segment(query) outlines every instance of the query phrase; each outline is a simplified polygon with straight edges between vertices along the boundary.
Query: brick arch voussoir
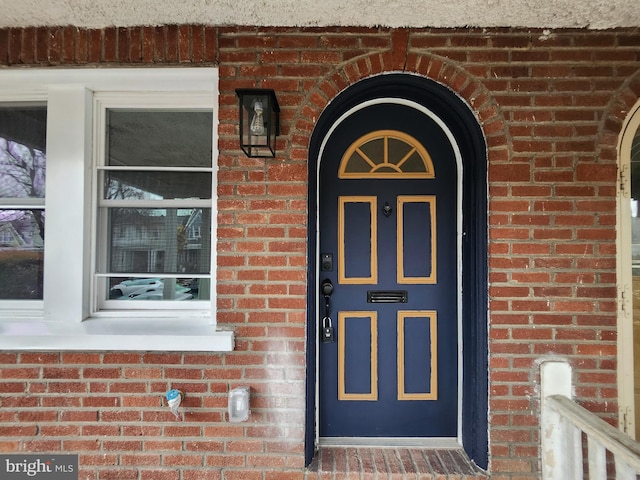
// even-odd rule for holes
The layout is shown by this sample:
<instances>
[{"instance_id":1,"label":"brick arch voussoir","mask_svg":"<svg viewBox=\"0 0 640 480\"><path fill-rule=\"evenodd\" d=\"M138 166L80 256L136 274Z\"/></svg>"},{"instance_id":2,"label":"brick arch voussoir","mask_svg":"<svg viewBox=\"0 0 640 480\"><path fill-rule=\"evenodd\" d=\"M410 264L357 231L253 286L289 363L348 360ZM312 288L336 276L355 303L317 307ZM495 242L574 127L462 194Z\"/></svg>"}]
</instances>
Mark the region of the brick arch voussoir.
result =
<instances>
[{"instance_id":1,"label":"brick arch voussoir","mask_svg":"<svg viewBox=\"0 0 640 480\"><path fill-rule=\"evenodd\" d=\"M618 153L617 149L620 135L625 121L631 110L637 103L640 98L640 70L630 77L615 93L610 100L609 104L603 115L600 125L597 146L597 159L606 160L617 162Z\"/></svg>"},{"instance_id":2,"label":"brick arch voussoir","mask_svg":"<svg viewBox=\"0 0 640 480\"><path fill-rule=\"evenodd\" d=\"M419 75L442 84L452 90L467 103L476 116L487 139L489 157L492 157L492 150L498 150L510 145L511 141L501 109L489 90L476 78L454 62L437 56L411 53L407 57L406 65L402 72ZM386 51L356 58L346 64L340 66L324 77L319 79L309 91L301 106L295 121L295 147L308 147L313 128L322 112L333 98L348 87L361 80L375 75L399 71L393 68L394 60L391 52Z\"/></svg>"}]
</instances>

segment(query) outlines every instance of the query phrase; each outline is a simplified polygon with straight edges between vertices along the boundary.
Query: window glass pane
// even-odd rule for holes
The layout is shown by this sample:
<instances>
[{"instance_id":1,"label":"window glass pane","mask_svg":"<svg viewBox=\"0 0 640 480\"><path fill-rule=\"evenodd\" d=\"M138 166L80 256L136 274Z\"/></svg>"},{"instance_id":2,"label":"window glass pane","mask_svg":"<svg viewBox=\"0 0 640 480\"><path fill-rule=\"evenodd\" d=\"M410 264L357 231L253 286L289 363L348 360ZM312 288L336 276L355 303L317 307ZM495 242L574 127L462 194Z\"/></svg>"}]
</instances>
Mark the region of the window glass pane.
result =
<instances>
[{"instance_id":1,"label":"window glass pane","mask_svg":"<svg viewBox=\"0 0 640 480\"><path fill-rule=\"evenodd\" d=\"M38 105L0 105L0 300L41 300L43 296L44 230L45 222L44 209L46 154L46 106Z\"/></svg>"},{"instance_id":2,"label":"window glass pane","mask_svg":"<svg viewBox=\"0 0 640 480\"><path fill-rule=\"evenodd\" d=\"M40 209L24 210L0 210L0 300L41 300L43 296L43 263L44 211Z\"/></svg>"},{"instance_id":3,"label":"window glass pane","mask_svg":"<svg viewBox=\"0 0 640 480\"><path fill-rule=\"evenodd\" d=\"M389 162L396 164L405 157L406 157L409 152L414 149L413 145L409 144L405 140L391 137L387 139L388 143L388 150Z\"/></svg>"},{"instance_id":4,"label":"window glass pane","mask_svg":"<svg viewBox=\"0 0 640 480\"><path fill-rule=\"evenodd\" d=\"M107 113L107 154L106 165L113 166L185 167L212 167L212 149L213 117L211 111L198 111L129 110L110 109Z\"/></svg>"},{"instance_id":5,"label":"window glass pane","mask_svg":"<svg viewBox=\"0 0 640 480\"><path fill-rule=\"evenodd\" d=\"M372 165L357 151L348 159L345 170L348 173L368 173L372 170Z\"/></svg>"},{"instance_id":6,"label":"window glass pane","mask_svg":"<svg viewBox=\"0 0 640 480\"><path fill-rule=\"evenodd\" d=\"M139 301L150 301L167 300L176 301L199 300L209 300L209 294L208 279L187 277L183 278L167 278L157 277L135 278L109 277L109 288L108 297L112 300ZM204 287L205 281L207 286Z\"/></svg>"},{"instance_id":7,"label":"window glass pane","mask_svg":"<svg viewBox=\"0 0 640 480\"><path fill-rule=\"evenodd\" d=\"M44 198L45 190L45 156L46 134L46 106L10 106L0 108L0 198Z\"/></svg>"},{"instance_id":8,"label":"window glass pane","mask_svg":"<svg viewBox=\"0 0 640 480\"><path fill-rule=\"evenodd\" d=\"M104 198L114 200L152 200L175 199L211 199L212 185L212 173L170 172L128 171L123 172L105 171L105 185Z\"/></svg>"},{"instance_id":9,"label":"window glass pane","mask_svg":"<svg viewBox=\"0 0 640 480\"><path fill-rule=\"evenodd\" d=\"M210 247L211 209L195 208L191 209L107 208L101 211L107 215L108 232L109 272L116 273L139 273L209 274L211 267Z\"/></svg>"},{"instance_id":10,"label":"window glass pane","mask_svg":"<svg viewBox=\"0 0 640 480\"><path fill-rule=\"evenodd\" d=\"M384 162L385 156L385 143L383 138L375 138L363 144L359 147L362 152L366 155L368 159L376 165Z\"/></svg>"}]
</instances>

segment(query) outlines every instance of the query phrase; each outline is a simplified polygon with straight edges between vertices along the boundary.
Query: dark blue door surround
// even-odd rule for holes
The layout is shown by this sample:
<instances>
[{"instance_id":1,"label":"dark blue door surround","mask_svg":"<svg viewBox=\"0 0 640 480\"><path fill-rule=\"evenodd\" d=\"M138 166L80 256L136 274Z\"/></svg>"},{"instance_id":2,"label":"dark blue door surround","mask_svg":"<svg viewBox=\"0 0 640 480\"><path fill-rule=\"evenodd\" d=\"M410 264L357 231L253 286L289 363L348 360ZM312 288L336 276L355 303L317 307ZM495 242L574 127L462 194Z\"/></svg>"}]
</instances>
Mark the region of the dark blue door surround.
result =
<instances>
[{"instance_id":1,"label":"dark blue door surround","mask_svg":"<svg viewBox=\"0 0 640 480\"><path fill-rule=\"evenodd\" d=\"M306 458L308 464L313 457L315 433L318 427L322 433L327 426L315 426L315 402L316 340L319 333L316 312L319 286L315 284L317 268L315 228L317 205L318 164L321 145L331 128L342 114L365 101L380 98L396 98L410 100L426 107L443 121L456 139L461 151L463 171L462 198L462 226L464 234L462 244L462 332L464 381L462 385L462 433L464 448L472 459L480 466L486 468L487 462L487 302L487 247L486 148L481 130L472 112L455 94L439 84L414 75L390 74L367 79L347 89L331 102L319 119L311 141L309 160L309 243L308 331L307 352L308 365L307 386ZM405 432L392 430L380 436L451 436L445 421L431 430ZM371 332L372 319L350 314L343 323L347 337L358 329ZM424 318L405 317L406 336L420 335L429 340L430 331L424 329ZM369 131L380 127L377 123L369 124L370 119L381 118L378 112L359 119L350 127ZM355 394L371 392L371 374L368 374L369 383L355 379L345 380ZM352 362L371 357L371 349L360 352L352 348L354 359L345 361ZM367 187L380 191L396 188L407 189L406 185L375 185L377 180ZM352 201L350 207L355 213L365 204ZM377 432L355 432L355 436L376 436ZM420 122L412 121L411 125L418 124L418 131L411 134L417 138L421 135ZM354 186L350 186L348 195L361 195ZM390 372L391 384L397 385L397 374ZM444 310L444 314L438 313L438 323L443 316L458 314ZM345 432L339 428L328 435L342 436ZM327 197L336 198L341 192L326 192ZM414 214L424 217L425 211L416 207ZM353 404L372 404L377 402L355 400ZM420 416L420 403L424 407L430 400L416 402ZM359 312L359 306L347 307L349 312ZM446 393L446 389L439 393L457 396L455 390ZM339 301L340 286L336 286L336 301ZM382 402L383 408L394 408L390 404ZM318 194L322 204L325 192ZM395 334L381 331L383 337ZM418 307L430 310L428 304ZM351 141L359 136L354 131ZM443 273L444 285L449 281ZM396 362L384 362L379 364L392 363L395 370ZM416 391L425 390L420 386L416 386ZM380 239L391 243L396 240ZM407 344L408 351L415 347ZM455 270L452 278L455 286ZM444 358L440 363L451 361ZM371 192L362 192L363 197ZM385 395L380 385L381 396ZM324 404L321 392L320 402ZM401 117L408 112L400 112ZM363 217L360 212L355 217Z\"/></svg>"}]
</instances>

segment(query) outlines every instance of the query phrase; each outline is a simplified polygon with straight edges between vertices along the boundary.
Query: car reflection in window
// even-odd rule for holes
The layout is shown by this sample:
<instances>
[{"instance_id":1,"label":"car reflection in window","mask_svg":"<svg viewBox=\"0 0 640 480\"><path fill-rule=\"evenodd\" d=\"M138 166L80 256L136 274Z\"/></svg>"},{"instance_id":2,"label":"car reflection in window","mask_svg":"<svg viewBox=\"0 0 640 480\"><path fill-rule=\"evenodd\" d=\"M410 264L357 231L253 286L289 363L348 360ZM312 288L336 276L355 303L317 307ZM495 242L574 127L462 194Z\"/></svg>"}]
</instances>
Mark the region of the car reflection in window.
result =
<instances>
[{"instance_id":1,"label":"car reflection in window","mask_svg":"<svg viewBox=\"0 0 640 480\"><path fill-rule=\"evenodd\" d=\"M110 288L110 299L121 300L164 300L164 284L161 278L137 278L123 281ZM175 295L171 300L188 300L194 298L190 288L177 284L175 285L176 290Z\"/></svg>"}]
</instances>

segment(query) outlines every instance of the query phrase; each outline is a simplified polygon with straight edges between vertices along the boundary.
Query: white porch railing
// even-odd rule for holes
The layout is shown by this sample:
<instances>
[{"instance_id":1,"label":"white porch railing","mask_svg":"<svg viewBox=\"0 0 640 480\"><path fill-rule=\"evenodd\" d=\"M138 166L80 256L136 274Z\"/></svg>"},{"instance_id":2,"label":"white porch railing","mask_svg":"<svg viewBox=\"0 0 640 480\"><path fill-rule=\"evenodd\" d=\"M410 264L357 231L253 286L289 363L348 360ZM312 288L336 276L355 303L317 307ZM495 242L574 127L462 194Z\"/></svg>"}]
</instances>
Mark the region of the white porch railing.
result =
<instances>
[{"instance_id":1,"label":"white porch railing","mask_svg":"<svg viewBox=\"0 0 640 480\"><path fill-rule=\"evenodd\" d=\"M541 459L543 480L605 480L609 478L617 480L636 480L640 470L640 444L572 400L571 368L568 363L559 361L546 361L541 366ZM582 455L585 449L587 453L586 462Z\"/></svg>"}]
</instances>

